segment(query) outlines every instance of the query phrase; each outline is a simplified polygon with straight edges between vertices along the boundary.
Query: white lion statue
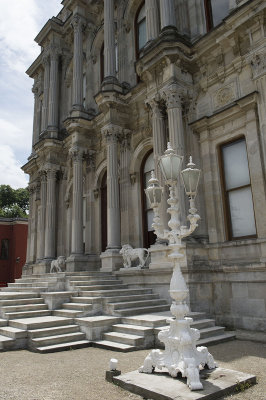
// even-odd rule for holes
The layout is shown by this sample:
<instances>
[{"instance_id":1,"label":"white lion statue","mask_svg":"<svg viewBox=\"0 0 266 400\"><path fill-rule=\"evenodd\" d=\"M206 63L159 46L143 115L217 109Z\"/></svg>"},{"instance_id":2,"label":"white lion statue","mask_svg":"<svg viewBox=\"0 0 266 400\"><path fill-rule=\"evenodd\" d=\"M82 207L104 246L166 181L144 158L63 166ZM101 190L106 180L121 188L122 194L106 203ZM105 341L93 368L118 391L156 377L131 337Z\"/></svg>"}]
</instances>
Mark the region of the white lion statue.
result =
<instances>
[{"instance_id":1,"label":"white lion statue","mask_svg":"<svg viewBox=\"0 0 266 400\"><path fill-rule=\"evenodd\" d=\"M123 264L124 268L130 268L133 260L139 259L139 264L137 268L141 269L145 264L149 255L149 251L147 249L143 248L132 248L132 246L128 244L124 245L123 245L121 251L120 249L120 253L123 257Z\"/></svg>"},{"instance_id":2,"label":"white lion statue","mask_svg":"<svg viewBox=\"0 0 266 400\"><path fill-rule=\"evenodd\" d=\"M66 267L65 261L65 257L63 256L59 256L56 260L52 260L51 264L50 273L56 272L60 272L65 271L65 265Z\"/></svg>"}]
</instances>

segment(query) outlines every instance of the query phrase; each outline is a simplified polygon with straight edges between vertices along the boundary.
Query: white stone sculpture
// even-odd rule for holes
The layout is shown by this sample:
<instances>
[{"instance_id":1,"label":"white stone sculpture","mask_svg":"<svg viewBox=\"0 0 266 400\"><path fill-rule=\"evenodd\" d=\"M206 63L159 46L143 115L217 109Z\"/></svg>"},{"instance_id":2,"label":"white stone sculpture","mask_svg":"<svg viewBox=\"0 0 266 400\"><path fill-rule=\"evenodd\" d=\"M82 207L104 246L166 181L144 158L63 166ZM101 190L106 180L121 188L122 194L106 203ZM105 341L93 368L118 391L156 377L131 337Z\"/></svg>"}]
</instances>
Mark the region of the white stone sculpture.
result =
<instances>
[{"instance_id":1,"label":"white stone sculpture","mask_svg":"<svg viewBox=\"0 0 266 400\"><path fill-rule=\"evenodd\" d=\"M57 272L61 272L65 271L66 264L65 263L65 257L63 256L59 256L56 260L52 260L51 264L50 273Z\"/></svg>"},{"instance_id":2,"label":"white stone sculpture","mask_svg":"<svg viewBox=\"0 0 266 400\"><path fill-rule=\"evenodd\" d=\"M143 248L132 248L132 246L128 244L124 245L123 245L121 251L120 249L120 253L123 257L123 264L124 268L130 268L132 264L132 261L139 259L139 264L136 268L140 269L144 266L147 260L149 255L149 251L147 249Z\"/></svg>"},{"instance_id":3,"label":"white stone sculpture","mask_svg":"<svg viewBox=\"0 0 266 400\"><path fill-rule=\"evenodd\" d=\"M196 169L191 157L187 169L183 170L181 173L184 184L186 193L189 197L190 205L188 219L190 223L189 227L184 226L180 226L180 215L177 191L177 184L179 177L179 172L181 167L182 157L175 154L169 143L165 154L159 158L160 165L163 174L170 190L170 196L167 201L169 205L168 212L171 217L168 223L170 230L163 230L159 214L158 209L162 196L162 189L159 185L158 181L155 177L154 172L149 182L149 186L145 191L148 198L154 211L154 222L152 226L158 238L167 239L169 242L169 248L171 252L168 256L174 264L169 293L173 300L170 310L173 316L166 321L171 325L168 329L161 330L158 335L159 340L165 344L165 349L163 352L159 350L152 350L145 360L143 366L139 368L139 372L148 373L152 373L156 367L160 369L167 368L170 375L174 378L179 374L187 378L187 385L192 390L196 390L203 389L199 373L200 369L206 366L210 369L217 367L214 360L206 347L196 347L196 341L200 338L199 330L189 327L194 319L185 317L189 312L189 308L186 303L189 291L181 271L180 264L184 259L184 254L181 252L182 244L181 240L189 235L196 229L198 221L200 218L195 207L195 198L200 175L200 170Z\"/></svg>"}]
</instances>

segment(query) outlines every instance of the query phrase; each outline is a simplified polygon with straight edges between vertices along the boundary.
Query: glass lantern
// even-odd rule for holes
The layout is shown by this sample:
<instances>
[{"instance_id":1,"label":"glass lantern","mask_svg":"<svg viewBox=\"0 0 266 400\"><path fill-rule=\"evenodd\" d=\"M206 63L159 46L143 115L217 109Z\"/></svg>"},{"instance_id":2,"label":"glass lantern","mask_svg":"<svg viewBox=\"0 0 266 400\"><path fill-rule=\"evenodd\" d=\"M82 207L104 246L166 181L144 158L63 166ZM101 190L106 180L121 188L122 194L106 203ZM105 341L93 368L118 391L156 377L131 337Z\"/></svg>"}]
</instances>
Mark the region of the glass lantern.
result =
<instances>
[{"instance_id":1,"label":"glass lantern","mask_svg":"<svg viewBox=\"0 0 266 400\"><path fill-rule=\"evenodd\" d=\"M195 198L197 193L197 190L201 172L199 169L195 168L195 164L192 162L192 158L190 155L190 160L188 164L187 163L187 168L182 171L181 170L181 175L182 179L185 189L186 194L191 198Z\"/></svg>"},{"instance_id":2,"label":"glass lantern","mask_svg":"<svg viewBox=\"0 0 266 400\"><path fill-rule=\"evenodd\" d=\"M163 156L159 157L159 165L167 185L171 186L177 182L183 159L183 157L176 154L172 148L170 142L168 142L167 150L165 152Z\"/></svg>"},{"instance_id":3,"label":"glass lantern","mask_svg":"<svg viewBox=\"0 0 266 400\"><path fill-rule=\"evenodd\" d=\"M150 203L152 208L157 207L161 203L162 195L163 188L159 186L159 182L155 175L153 170L151 173L151 179L148 181L149 185L145 190L145 193Z\"/></svg>"}]
</instances>

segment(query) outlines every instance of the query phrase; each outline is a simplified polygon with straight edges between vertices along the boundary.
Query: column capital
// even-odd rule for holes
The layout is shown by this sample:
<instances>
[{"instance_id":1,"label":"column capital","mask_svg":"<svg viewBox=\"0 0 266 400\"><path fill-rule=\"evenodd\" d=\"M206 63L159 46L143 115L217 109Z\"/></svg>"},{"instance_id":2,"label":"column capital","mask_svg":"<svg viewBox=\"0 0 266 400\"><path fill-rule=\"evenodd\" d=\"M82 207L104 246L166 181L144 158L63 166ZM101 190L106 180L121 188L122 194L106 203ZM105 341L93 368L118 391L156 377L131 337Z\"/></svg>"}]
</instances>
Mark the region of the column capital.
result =
<instances>
[{"instance_id":1,"label":"column capital","mask_svg":"<svg viewBox=\"0 0 266 400\"><path fill-rule=\"evenodd\" d=\"M102 128L101 133L102 131L102 134L105 138L107 143L116 142L117 142L120 136L123 131L123 128L119 126L111 124Z\"/></svg>"},{"instance_id":2,"label":"column capital","mask_svg":"<svg viewBox=\"0 0 266 400\"><path fill-rule=\"evenodd\" d=\"M44 166L44 171L46 174L47 181L49 179L55 180L57 175L58 169L59 171L59 167L60 166L48 163Z\"/></svg>"},{"instance_id":3,"label":"column capital","mask_svg":"<svg viewBox=\"0 0 266 400\"><path fill-rule=\"evenodd\" d=\"M121 134L120 135L120 142L122 149L130 149L130 143L131 139L132 131L128 129L123 129Z\"/></svg>"},{"instance_id":4,"label":"column capital","mask_svg":"<svg viewBox=\"0 0 266 400\"><path fill-rule=\"evenodd\" d=\"M40 170L38 174L39 176L39 180L40 178L41 183L45 183L47 180L47 171L45 170Z\"/></svg>"},{"instance_id":5,"label":"column capital","mask_svg":"<svg viewBox=\"0 0 266 400\"><path fill-rule=\"evenodd\" d=\"M265 74L266 74L266 55L263 53L257 53L253 54L251 60L250 58L250 63L252 70L254 80L255 79Z\"/></svg>"},{"instance_id":6,"label":"column capital","mask_svg":"<svg viewBox=\"0 0 266 400\"><path fill-rule=\"evenodd\" d=\"M60 47L57 44L53 43L49 46L49 48L50 60L54 60L57 61L59 56L62 52Z\"/></svg>"},{"instance_id":7,"label":"column capital","mask_svg":"<svg viewBox=\"0 0 266 400\"><path fill-rule=\"evenodd\" d=\"M95 170L95 166L96 152L95 150L87 150L84 157L86 162L86 167L87 171L94 170Z\"/></svg>"},{"instance_id":8,"label":"column capital","mask_svg":"<svg viewBox=\"0 0 266 400\"><path fill-rule=\"evenodd\" d=\"M73 145L69 150L69 154L72 159L74 162L78 162L83 161L84 151L84 149L83 148L76 145Z\"/></svg>"},{"instance_id":9,"label":"column capital","mask_svg":"<svg viewBox=\"0 0 266 400\"><path fill-rule=\"evenodd\" d=\"M80 14L75 14L73 18L72 17L71 25L74 31L74 33L80 32L85 28L86 24L85 18L79 15Z\"/></svg>"},{"instance_id":10,"label":"column capital","mask_svg":"<svg viewBox=\"0 0 266 400\"><path fill-rule=\"evenodd\" d=\"M176 84L172 84L163 91L163 97L166 103L168 109L171 108L180 108L181 106L181 101L182 93L183 91L181 87Z\"/></svg>"},{"instance_id":11,"label":"column capital","mask_svg":"<svg viewBox=\"0 0 266 400\"><path fill-rule=\"evenodd\" d=\"M155 98L147 100L146 103L150 108L152 112L152 117L163 118L163 112L161 102L160 103L161 98L157 96Z\"/></svg>"},{"instance_id":12,"label":"column capital","mask_svg":"<svg viewBox=\"0 0 266 400\"><path fill-rule=\"evenodd\" d=\"M50 62L50 54L48 48L46 48L43 52L42 59L42 63L44 67L45 67L49 66Z\"/></svg>"}]
</instances>

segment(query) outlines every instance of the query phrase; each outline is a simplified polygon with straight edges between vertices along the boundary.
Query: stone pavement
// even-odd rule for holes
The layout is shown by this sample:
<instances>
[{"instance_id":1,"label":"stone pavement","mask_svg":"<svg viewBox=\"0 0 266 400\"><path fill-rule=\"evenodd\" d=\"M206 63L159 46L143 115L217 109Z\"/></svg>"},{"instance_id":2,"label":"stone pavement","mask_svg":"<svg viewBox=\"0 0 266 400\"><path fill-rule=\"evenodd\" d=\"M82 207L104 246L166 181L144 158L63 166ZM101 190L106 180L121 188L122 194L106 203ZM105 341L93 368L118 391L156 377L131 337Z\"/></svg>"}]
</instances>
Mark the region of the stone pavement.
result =
<instances>
[{"instance_id":1,"label":"stone pavement","mask_svg":"<svg viewBox=\"0 0 266 400\"><path fill-rule=\"evenodd\" d=\"M142 398L105 381L105 372L108 367L110 358L117 358L119 362L118 367L123 373L137 369L143 362L149 350L145 350L129 353L119 353L90 347L83 349L45 354L32 353L24 350L0 353L0 369L1 379L0 400L140 400ZM233 369L256 375L258 384L242 392L222 398L228 400L266 400L266 381L265 377L266 365L266 343L236 340L231 342L208 346L219 366L226 368Z\"/></svg>"}]
</instances>

